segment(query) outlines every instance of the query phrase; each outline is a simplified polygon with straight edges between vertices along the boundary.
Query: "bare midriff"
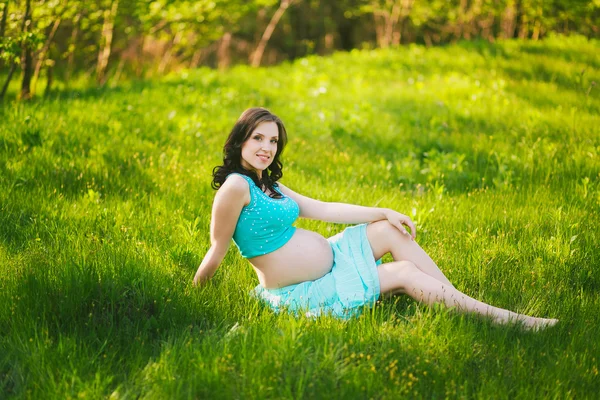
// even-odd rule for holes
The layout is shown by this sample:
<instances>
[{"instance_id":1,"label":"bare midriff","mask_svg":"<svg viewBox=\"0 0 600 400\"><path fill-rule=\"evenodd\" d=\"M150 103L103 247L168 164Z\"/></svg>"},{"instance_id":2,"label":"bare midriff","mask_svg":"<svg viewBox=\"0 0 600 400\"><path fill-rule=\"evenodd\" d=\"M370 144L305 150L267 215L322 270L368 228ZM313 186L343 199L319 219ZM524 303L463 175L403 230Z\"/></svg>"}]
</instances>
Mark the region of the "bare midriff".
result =
<instances>
[{"instance_id":1,"label":"bare midriff","mask_svg":"<svg viewBox=\"0 0 600 400\"><path fill-rule=\"evenodd\" d=\"M284 287L302 282L315 280L322 277L332 269L333 263L333 253L328 241L318 233L298 228L290 240L282 247L270 253L249 259L257 274L260 283L263 287L271 289Z\"/></svg>"}]
</instances>

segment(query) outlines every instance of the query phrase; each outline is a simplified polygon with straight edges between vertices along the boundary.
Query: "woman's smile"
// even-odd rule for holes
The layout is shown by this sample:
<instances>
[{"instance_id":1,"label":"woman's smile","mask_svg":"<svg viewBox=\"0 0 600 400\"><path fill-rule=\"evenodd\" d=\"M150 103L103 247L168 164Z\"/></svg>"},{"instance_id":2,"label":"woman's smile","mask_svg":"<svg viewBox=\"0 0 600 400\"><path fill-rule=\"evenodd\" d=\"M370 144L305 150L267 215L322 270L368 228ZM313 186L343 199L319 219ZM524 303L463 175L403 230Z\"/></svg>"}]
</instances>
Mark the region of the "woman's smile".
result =
<instances>
[{"instance_id":1,"label":"woman's smile","mask_svg":"<svg viewBox=\"0 0 600 400\"><path fill-rule=\"evenodd\" d=\"M260 155L257 155L259 159L260 159L264 162L269 162L270 158L270 156L262 154L258 154Z\"/></svg>"}]
</instances>

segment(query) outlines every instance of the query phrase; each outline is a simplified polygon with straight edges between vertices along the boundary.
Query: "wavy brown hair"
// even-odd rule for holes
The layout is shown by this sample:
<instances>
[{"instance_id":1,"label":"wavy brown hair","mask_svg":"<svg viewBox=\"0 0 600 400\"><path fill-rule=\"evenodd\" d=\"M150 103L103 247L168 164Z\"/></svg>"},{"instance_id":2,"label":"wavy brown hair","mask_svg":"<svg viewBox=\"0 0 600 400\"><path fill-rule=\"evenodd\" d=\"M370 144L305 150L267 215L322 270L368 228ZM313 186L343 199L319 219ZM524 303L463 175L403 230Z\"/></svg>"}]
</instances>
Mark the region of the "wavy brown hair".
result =
<instances>
[{"instance_id":1,"label":"wavy brown hair","mask_svg":"<svg viewBox=\"0 0 600 400\"><path fill-rule=\"evenodd\" d=\"M218 166L213 169L213 180L211 185L214 190L218 189L224 182L229 174L234 173L239 173L250 177L257 186L262 189L263 184L269 191L272 198L281 198L282 196L274 189L277 185L276 182L283 176L282 169L283 166L280 157L287 142L287 133L282 121L277 116L273 114L265 108L256 107L245 110L237 120L227 139L223 149L223 165ZM262 179L259 179L255 172L245 169L241 164L241 148L244 142L248 139L257 126L264 122L275 122L278 128L279 137L277 144L277 150L272 162L262 173Z\"/></svg>"}]
</instances>

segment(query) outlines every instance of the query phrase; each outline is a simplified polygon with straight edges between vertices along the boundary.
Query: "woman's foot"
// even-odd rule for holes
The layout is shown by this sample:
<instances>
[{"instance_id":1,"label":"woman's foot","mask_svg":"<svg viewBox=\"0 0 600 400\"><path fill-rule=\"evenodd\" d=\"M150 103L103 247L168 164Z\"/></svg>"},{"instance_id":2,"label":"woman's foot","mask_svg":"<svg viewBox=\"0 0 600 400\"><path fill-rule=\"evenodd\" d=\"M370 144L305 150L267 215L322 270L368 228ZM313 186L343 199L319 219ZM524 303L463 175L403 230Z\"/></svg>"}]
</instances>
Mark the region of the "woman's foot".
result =
<instances>
[{"instance_id":1,"label":"woman's foot","mask_svg":"<svg viewBox=\"0 0 600 400\"><path fill-rule=\"evenodd\" d=\"M526 320L522 321L525 328L526 329L535 331L539 331L549 327L553 326L560 321L557 319L537 318L528 316Z\"/></svg>"},{"instance_id":2,"label":"woman's foot","mask_svg":"<svg viewBox=\"0 0 600 400\"><path fill-rule=\"evenodd\" d=\"M509 324L514 322L521 323L523 328L527 330L538 331L542 330L549 327L553 326L559 322L559 319L554 319L540 318L523 315L516 316L512 316L508 318L497 318L496 321L501 324Z\"/></svg>"}]
</instances>

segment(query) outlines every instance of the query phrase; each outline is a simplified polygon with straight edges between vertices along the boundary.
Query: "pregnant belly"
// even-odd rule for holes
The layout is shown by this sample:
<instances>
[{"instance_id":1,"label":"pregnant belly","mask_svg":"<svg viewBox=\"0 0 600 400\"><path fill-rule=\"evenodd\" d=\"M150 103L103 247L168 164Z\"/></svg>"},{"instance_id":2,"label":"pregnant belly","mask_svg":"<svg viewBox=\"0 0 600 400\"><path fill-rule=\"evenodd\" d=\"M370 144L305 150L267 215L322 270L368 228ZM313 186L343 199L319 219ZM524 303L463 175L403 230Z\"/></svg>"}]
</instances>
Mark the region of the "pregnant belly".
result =
<instances>
[{"instance_id":1,"label":"pregnant belly","mask_svg":"<svg viewBox=\"0 0 600 400\"><path fill-rule=\"evenodd\" d=\"M331 270L333 263L333 253L328 241L318 233L297 228L291 239L282 247L271 253L253 258L249 260L255 269L262 286L266 288L277 288L311 280L315 280L325 275Z\"/></svg>"}]
</instances>

